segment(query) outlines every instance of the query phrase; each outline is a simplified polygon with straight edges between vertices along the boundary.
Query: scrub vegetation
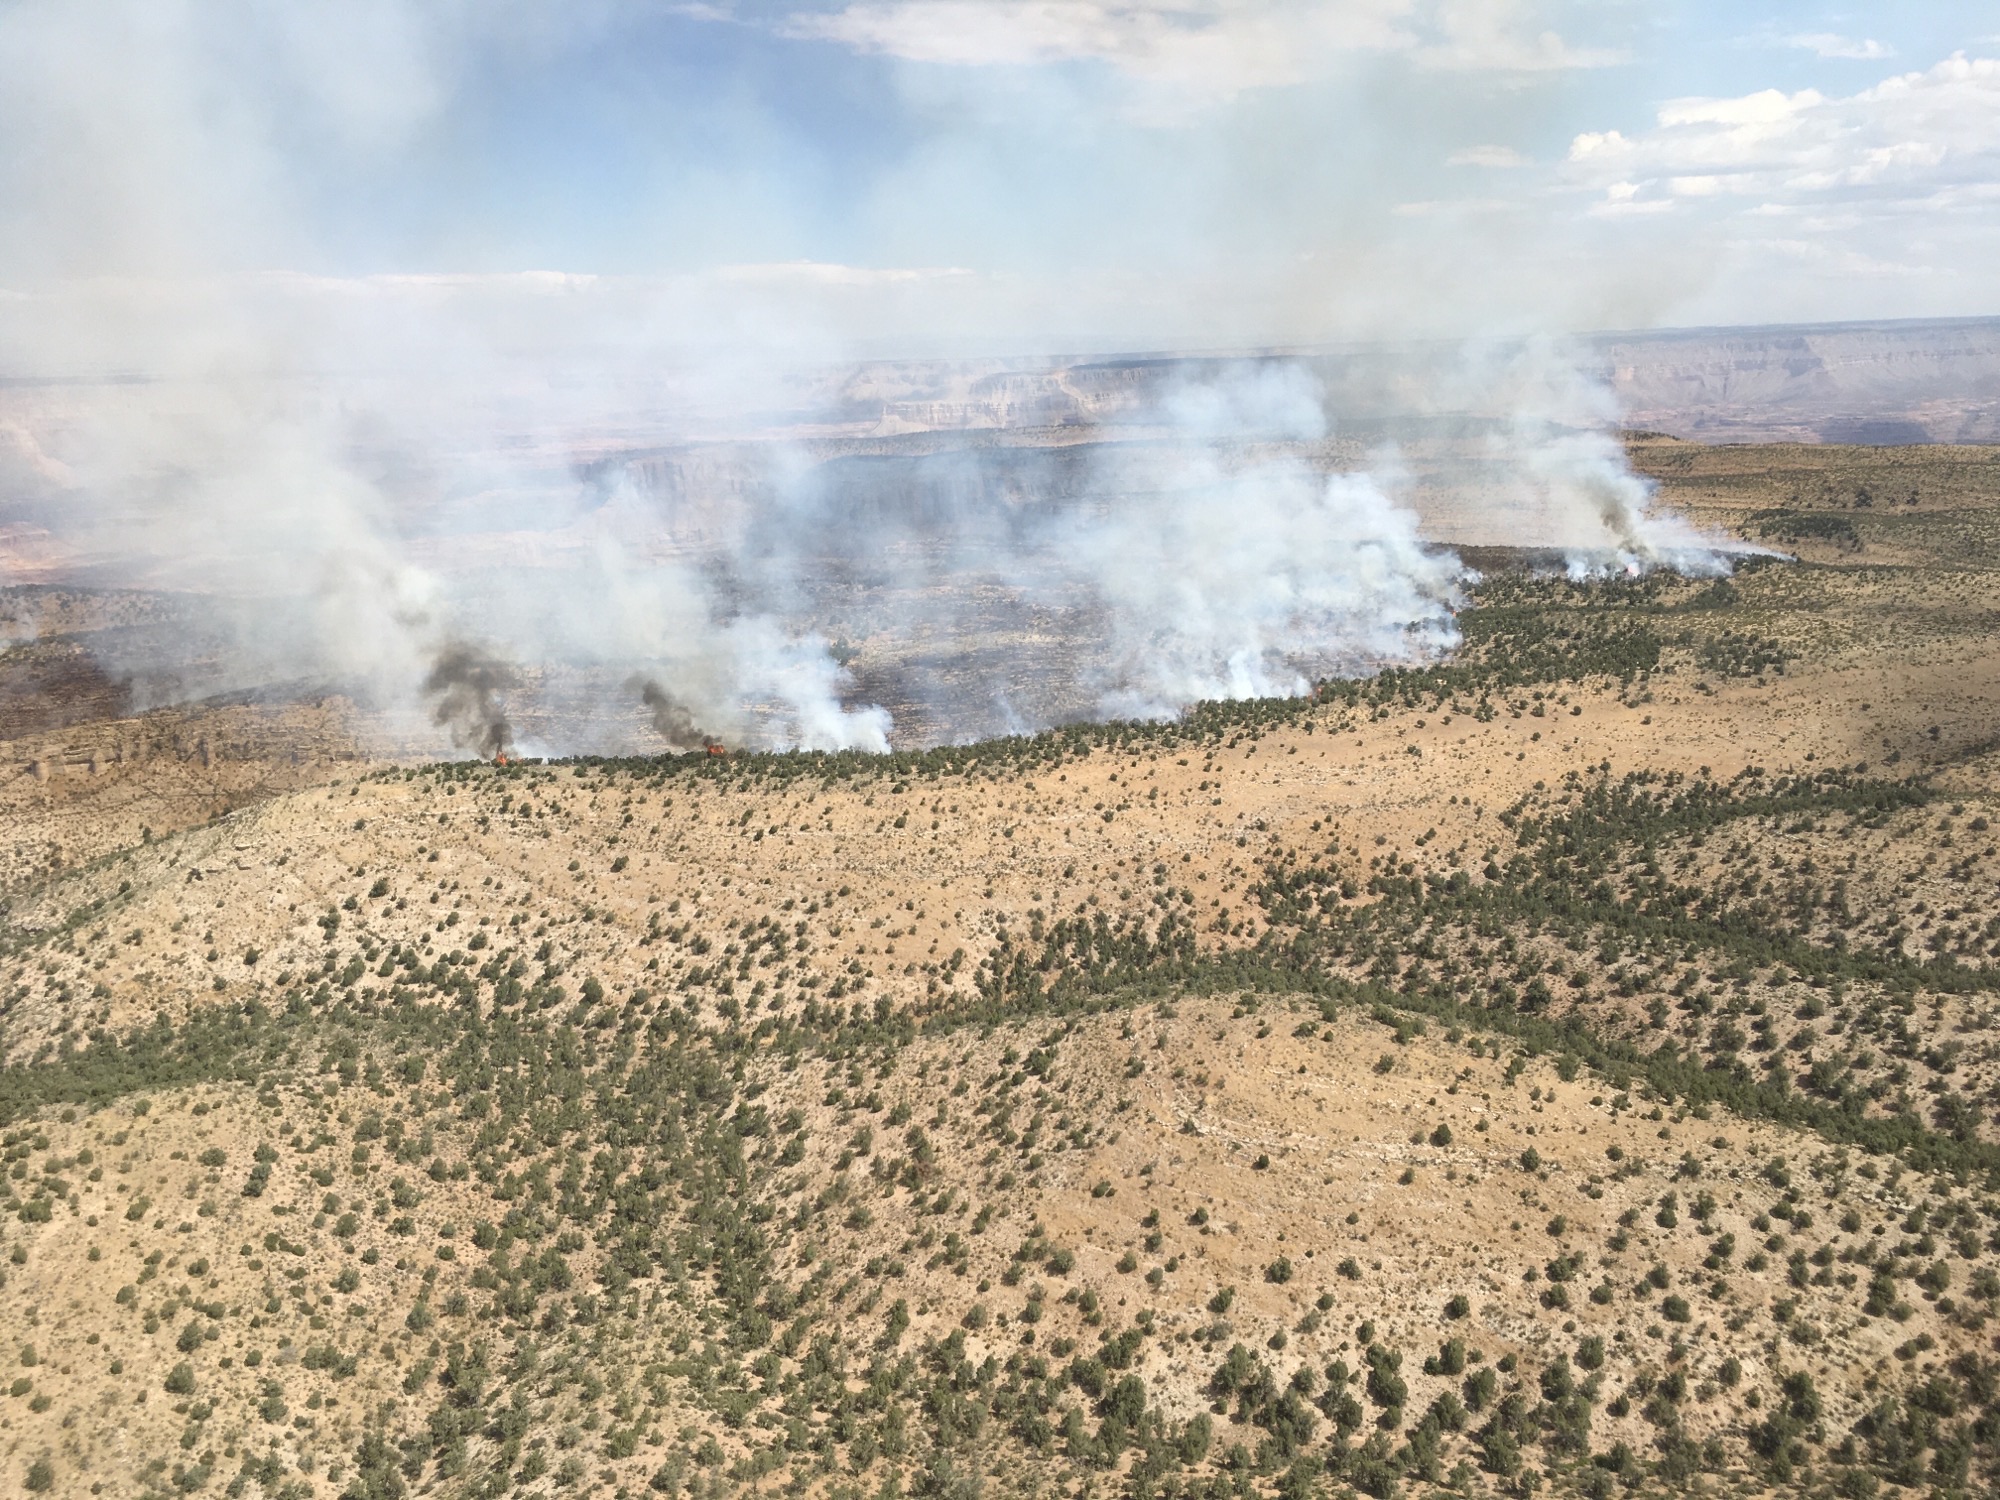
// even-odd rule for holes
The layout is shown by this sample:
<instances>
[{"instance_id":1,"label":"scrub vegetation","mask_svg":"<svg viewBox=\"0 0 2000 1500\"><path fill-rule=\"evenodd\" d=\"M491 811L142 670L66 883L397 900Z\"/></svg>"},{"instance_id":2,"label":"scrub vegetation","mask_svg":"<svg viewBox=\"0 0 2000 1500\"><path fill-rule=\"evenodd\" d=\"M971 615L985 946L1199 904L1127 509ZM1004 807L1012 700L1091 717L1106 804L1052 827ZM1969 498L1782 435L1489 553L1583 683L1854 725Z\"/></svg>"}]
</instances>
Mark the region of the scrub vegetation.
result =
<instances>
[{"instance_id":1,"label":"scrub vegetation","mask_svg":"<svg viewBox=\"0 0 2000 1500\"><path fill-rule=\"evenodd\" d=\"M1311 698L1202 705L1174 724L1109 724L913 754L738 756L355 769L59 863L18 862L0 922L1 1453L9 1485L61 1494L310 1496L1071 1496L1980 1495L2000 1484L2000 898L1989 599L1999 498L1967 482L1860 507L1834 456L1639 444L1699 518L1795 543L1802 556L1717 579L1576 583L1526 567L1489 569L1449 661L1322 686ZM1768 472L1818 462L1825 487Z\"/></svg>"}]
</instances>

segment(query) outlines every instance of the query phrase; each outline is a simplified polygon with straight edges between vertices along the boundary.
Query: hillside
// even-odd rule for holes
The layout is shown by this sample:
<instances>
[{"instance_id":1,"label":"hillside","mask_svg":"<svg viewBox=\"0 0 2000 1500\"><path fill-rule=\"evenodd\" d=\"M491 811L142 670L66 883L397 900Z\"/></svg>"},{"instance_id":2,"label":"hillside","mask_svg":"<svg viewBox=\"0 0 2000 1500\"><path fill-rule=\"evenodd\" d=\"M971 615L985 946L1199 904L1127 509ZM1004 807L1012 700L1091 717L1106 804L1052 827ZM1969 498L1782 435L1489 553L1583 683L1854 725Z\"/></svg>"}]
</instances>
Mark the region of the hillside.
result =
<instances>
[{"instance_id":1,"label":"hillside","mask_svg":"<svg viewBox=\"0 0 2000 1500\"><path fill-rule=\"evenodd\" d=\"M1204 705L1174 725L1103 725L898 756L692 756L511 765L397 765L247 749L232 785L129 828L153 769L6 783L10 819L68 841L7 865L0 971L8 1380L0 1474L59 1494L812 1496L1509 1494L1981 1494L2000 1476L2000 1049L2000 889L1993 635L2000 501L1986 450L1703 449L1650 439L1633 451L1694 517L1797 552L1730 579L1571 583L1495 559L1448 662L1283 700Z\"/></svg>"}]
</instances>

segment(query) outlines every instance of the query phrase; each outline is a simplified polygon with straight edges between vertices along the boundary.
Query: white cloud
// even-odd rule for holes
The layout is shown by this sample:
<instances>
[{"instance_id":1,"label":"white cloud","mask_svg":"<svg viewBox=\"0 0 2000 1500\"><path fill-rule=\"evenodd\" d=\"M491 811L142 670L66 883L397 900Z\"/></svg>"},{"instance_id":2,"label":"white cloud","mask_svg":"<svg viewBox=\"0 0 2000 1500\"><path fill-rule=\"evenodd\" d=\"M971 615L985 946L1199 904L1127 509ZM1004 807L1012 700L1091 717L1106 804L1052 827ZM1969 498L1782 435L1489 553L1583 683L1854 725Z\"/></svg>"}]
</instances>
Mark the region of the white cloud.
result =
<instances>
[{"instance_id":1,"label":"white cloud","mask_svg":"<svg viewBox=\"0 0 2000 1500\"><path fill-rule=\"evenodd\" d=\"M1517 169L1531 165L1529 158L1513 148L1502 145L1480 145L1457 151L1447 157L1447 165L1497 169Z\"/></svg>"},{"instance_id":2,"label":"white cloud","mask_svg":"<svg viewBox=\"0 0 2000 1500\"><path fill-rule=\"evenodd\" d=\"M1438 0L1433 19L1435 34L1416 50L1418 60L1428 66L1445 70L1533 73L1611 66L1626 61L1626 55L1618 50L1573 46L1552 29L1537 27L1528 0Z\"/></svg>"},{"instance_id":3,"label":"white cloud","mask_svg":"<svg viewBox=\"0 0 2000 1500\"><path fill-rule=\"evenodd\" d=\"M836 11L793 13L783 25L786 33L919 62L965 66L1033 66L1087 61L1102 63L1137 81L1217 97L1324 77L1345 54L1398 52L1432 69L1531 72L1600 66L1622 60L1622 53L1570 45L1556 32L1535 22L1535 0L854 0Z\"/></svg>"},{"instance_id":4,"label":"white cloud","mask_svg":"<svg viewBox=\"0 0 2000 1500\"><path fill-rule=\"evenodd\" d=\"M726 282L836 287L861 287L908 284L975 276L975 272L967 268L954 267L876 268L810 261L795 261L734 265L721 268L716 274L719 280Z\"/></svg>"},{"instance_id":5,"label":"white cloud","mask_svg":"<svg viewBox=\"0 0 2000 1500\"><path fill-rule=\"evenodd\" d=\"M1603 199L1591 207L1592 216L1613 218L1664 212L1672 208L1671 202L1663 198L1643 200L1638 197L1640 189L1638 184L1627 181L1617 181L1606 186Z\"/></svg>"},{"instance_id":6,"label":"white cloud","mask_svg":"<svg viewBox=\"0 0 2000 1500\"><path fill-rule=\"evenodd\" d=\"M1812 52L1822 59L1857 60L1882 60L1896 55L1893 47L1874 39L1855 39L1832 33L1810 33L1791 36L1785 39L1788 46Z\"/></svg>"},{"instance_id":7,"label":"white cloud","mask_svg":"<svg viewBox=\"0 0 2000 1500\"><path fill-rule=\"evenodd\" d=\"M1553 176L1584 199L1583 221L1596 226L1609 258L1651 251L1669 265L1684 258L1702 265L1701 285L1684 289L1668 316L1687 324L1958 315L1994 306L2000 285L2000 59L1957 54L1927 69L1899 72L1855 93L1768 89L1728 97L1676 99L1657 106L1649 123L1575 135Z\"/></svg>"},{"instance_id":8,"label":"white cloud","mask_svg":"<svg viewBox=\"0 0 2000 1500\"><path fill-rule=\"evenodd\" d=\"M1462 222L1475 216L1518 213L1521 206L1516 200L1501 198L1453 198L1445 200L1414 200L1393 205L1391 212L1397 217L1410 218L1450 219Z\"/></svg>"},{"instance_id":9,"label":"white cloud","mask_svg":"<svg viewBox=\"0 0 2000 1500\"><path fill-rule=\"evenodd\" d=\"M1660 124L1667 127L1710 125L1758 129L1787 121L1800 111L1824 103L1823 97L1812 89L1788 96L1775 88L1732 99L1684 99L1667 103L1657 112Z\"/></svg>"},{"instance_id":10,"label":"white cloud","mask_svg":"<svg viewBox=\"0 0 2000 1500\"><path fill-rule=\"evenodd\" d=\"M1777 238L1752 241L1732 242L1728 248L1781 257L1816 273L1848 278L1913 279L1936 274L1933 268L1925 265L1876 257L1859 250L1820 239Z\"/></svg>"},{"instance_id":11,"label":"white cloud","mask_svg":"<svg viewBox=\"0 0 2000 1500\"><path fill-rule=\"evenodd\" d=\"M974 66L1041 65L1088 60L1102 62L1143 81L1189 86L1216 93L1300 82L1330 53L1399 47L1410 39L1403 28L1411 0L1355 0L1337 5L1271 0L1248 4L1235 0L922 0L861 0L833 13L794 15L789 31L918 62Z\"/></svg>"},{"instance_id":12,"label":"white cloud","mask_svg":"<svg viewBox=\"0 0 2000 1500\"><path fill-rule=\"evenodd\" d=\"M2000 178L2000 60L1969 58L1959 53L1926 71L1901 74L1849 97L1829 97L1811 89L1789 94L1773 89L1733 98L1675 100L1659 108L1653 128L1627 136L1617 131L1580 134L1571 143L1564 171L1573 185L1604 192L1606 204L1699 198L1748 199L1762 205L1831 200L1873 203L1880 212L1919 203L1985 202L1985 190Z\"/></svg>"}]
</instances>

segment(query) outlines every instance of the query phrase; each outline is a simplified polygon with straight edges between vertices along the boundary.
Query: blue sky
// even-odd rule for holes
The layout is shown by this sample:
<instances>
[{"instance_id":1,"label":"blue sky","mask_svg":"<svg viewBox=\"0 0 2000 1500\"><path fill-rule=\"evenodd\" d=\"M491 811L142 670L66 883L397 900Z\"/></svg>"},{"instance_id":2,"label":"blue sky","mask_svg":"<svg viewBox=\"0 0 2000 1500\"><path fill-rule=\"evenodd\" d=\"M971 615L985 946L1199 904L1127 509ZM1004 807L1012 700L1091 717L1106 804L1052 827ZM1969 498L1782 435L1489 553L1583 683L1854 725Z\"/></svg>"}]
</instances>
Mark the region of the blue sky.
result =
<instances>
[{"instance_id":1,"label":"blue sky","mask_svg":"<svg viewBox=\"0 0 2000 1500\"><path fill-rule=\"evenodd\" d=\"M586 315L670 338L675 321L771 331L807 324L877 347L1272 343L1395 334L2000 312L2000 16L1991 4L1766 7L1565 0L865 0L827 4L493 3L15 0L0 4L0 288L19 296L80 278L212 279L283 272L381 287L407 276L454 276L504 302L511 273L558 271L614 288Z\"/></svg>"}]
</instances>

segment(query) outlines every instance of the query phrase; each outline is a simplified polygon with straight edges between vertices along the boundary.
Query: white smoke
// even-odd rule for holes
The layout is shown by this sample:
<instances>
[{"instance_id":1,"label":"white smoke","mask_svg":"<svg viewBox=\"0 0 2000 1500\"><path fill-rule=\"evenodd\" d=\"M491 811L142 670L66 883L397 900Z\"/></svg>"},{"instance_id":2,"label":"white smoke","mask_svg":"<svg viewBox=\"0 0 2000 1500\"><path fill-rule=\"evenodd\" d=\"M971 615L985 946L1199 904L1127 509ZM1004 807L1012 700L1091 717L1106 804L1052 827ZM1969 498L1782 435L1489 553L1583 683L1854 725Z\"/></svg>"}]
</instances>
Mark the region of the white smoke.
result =
<instances>
[{"instance_id":1,"label":"white smoke","mask_svg":"<svg viewBox=\"0 0 2000 1500\"><path fill-rule=\"evenodd\" d=\"M738 692L748 706L764 705L775 711L776 729L768 740L777 748L882 751L889 749L890 714L874 704L849 709L839 699L850 675L829 657L826 642L815 634L793 635L769 617L761 616L735 623L726 636L726 645L739 665Z\"/></svg>"},{"instance_id":2,"label":"white smoke","mask_svg":"<svg viewBox=\"0 0 2000 1500\"><path fill-rule=\"evenodd\" d=\"M1563 516L1566 572L1575 580L1624 574L1630 576L1663 569L1697 577L1720 577L1730 572L1737 557L1764 550L1699 531L1679 515L1654 509L1655 485L1632 470L1622 446L1606 431L1542 431L1534 432L1520 447L1522 476Z\"/></svg>"},{"instance_id":3,"label":"white smoke","mask_svg":"<svg viewBox=\"0 0 2000 1500\"><path fill-rule=\"evenodd\" d=\"M1480 438L1479 466L1490 491L1491 521L1505 517L1519 543L1561 550L1569 576L1579 580L1667 569L1692 576L1722 576L1742 557L1768 551L1729 537L1699 531L1680 515L1657 507L1657 484L1634 470L1619 436L1620 411L1607 382L1586 373L1582 353L1558 340L1540 337L1509 343L1466 346L1458 378L1446 387L1453 398L1504 416Z\"/></svg>"},{"instance_id":4,"label":"white smoke","mask_svg":"<svg viewBox=\"0 0 2000 1500\"><path fill-rule=\"evenodd\" d=\"M388 743L419 749L460 718L448 665L466 650L494 663L475 719L505 723L505 733L452 729L451 742L488 753L510 744L535 753L723 744L841 751L1033 729L1076 716L1166 718L1203 699L1299 694L1318 678L1431 659L1452 647L1465 572L1454 553L1426 539L1398 453L1381 445L1358 470L1328 457L1339 436L1319 374L1301 360L1199 362L1124 408L1099 442L1080 445L933 443L917 454L832 452L782 435L684 459L672 497L648 493L615 448L608 488L572 459L589 427L546 426L527 448L484 433L474 403L432 392L418 425L352 386L297 381L287 395L252 398L231 382L182 383L75 418L64 438L71 539L101 578L201 595L220 643L197 673L143 639L106 664L136 677L144 703L297 680L345 689L379 712ZM1515 410L1452 451L1507 536L1562 548L1579 576L1625 569L1727 570L1719 544L1656 510L1617 442L1569 386L1548 401L1515 377L1480 393ZM827 641L842 627L868 639L863 678L833 659ZM541 669L578 674L587 687L551 688ZM914 705L910 723L894 724L889 701Z\"/></svg>"},{"instance_id":5,"label":"white smoke","mask_svg":"<svg viewBox=\"0 0 2000 1500\"><path fill-rule=\"evenodd\" d=\"M877 317L907 329L942 309L990 332L1012 308L1001 275L794 265L620 278L552 274L331 276L271 268L340 264L349 194L447 112L465 58L536 53L537 8L369 0L361 5L22 0L0 12L0 355L0 577L35 543L34 575L180 592L203 601L194 634L125 638L106 653L142 705L280 684L339 687L376 711L387 742L413 748L634 748L711 733L735 744L838 749L1040 726L1077 713L1160 716L1202 698L1302 691L1315 675L1425 658L1451 644L1459 564L1421 539L1411 476L1385 447L1362 473L1328 455L1347 392L1327 393L1328 361L1243 359L1095 373L1067 363L854 365L855 347ZM1443 369L1409 360L1392 383L1390 409L1482 414L1474 477L1555 546L1645 565L1706 566L1622 464L1600 394L1551 346ZM680 466L670 504L638 478L652 460ZM828 649L837 634L865 643L852 669Z\"/></svg>"},{"instance_id":6,"label":"white smoke","mask_svg":"<svg viewBox=\"0 0 2000 1500\"><path fill-rule=\"evenodd\" d=\"M1172 380L1126 413L1118 437L1072 447L948 441L912 454L821 455L781 441L720 461L688 459L648 533L645 498L624 490L605 509L619 511L620 543L603 543L589 565L602 584L585 620L537 618L529 640L546 650L559 641L574 659L644 660L637 680L665 737L690 743L706 732L768 744L861 749L886 745L893 725L885 709L856 699L863 686L826 654L827 617L854 616L877 671L867 684L915 707L899 743L1029 731L1078 715L1162 718L1203 699L1304 693L1316 677L1429 658L1452 645L1461 566L1448 551L1425 545L1389 454L1366 473L1326 474L1316 460L1329 426L1319 379L1298 360L1225 361ZM695 537L691 556L637 557L679 530Z\"/></svg>"},{"instance_id":7,"label":"white smoke","mask_svg":"<svg viewBox=\"0 0 2000 1500\"><path fill-rule=\"evenodd\" d=\"M1069 524L1060 549L1065 580L1094 597L1106 619L1108 650L1095 687L1100 710L1115 717L1164 717L1198 700L1298 695L1313 678L1432 655L1456 642L1451 620L1461 569L1454 556L1420 542L1415 514L1393 500L1377 474L1320 475L1290 448L1325 438L1326 421L1317 384L1296 364L1256 365L1237 378L1183 387L1166 402L1167 450L1140 463L1109 462L1101 478L1118 500Z\"/></svg>"}]
</instances>

